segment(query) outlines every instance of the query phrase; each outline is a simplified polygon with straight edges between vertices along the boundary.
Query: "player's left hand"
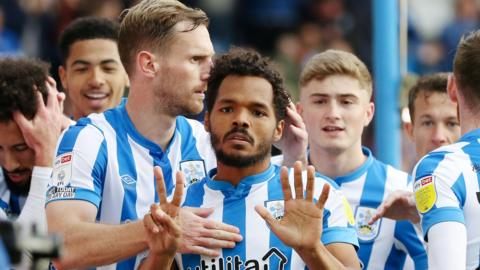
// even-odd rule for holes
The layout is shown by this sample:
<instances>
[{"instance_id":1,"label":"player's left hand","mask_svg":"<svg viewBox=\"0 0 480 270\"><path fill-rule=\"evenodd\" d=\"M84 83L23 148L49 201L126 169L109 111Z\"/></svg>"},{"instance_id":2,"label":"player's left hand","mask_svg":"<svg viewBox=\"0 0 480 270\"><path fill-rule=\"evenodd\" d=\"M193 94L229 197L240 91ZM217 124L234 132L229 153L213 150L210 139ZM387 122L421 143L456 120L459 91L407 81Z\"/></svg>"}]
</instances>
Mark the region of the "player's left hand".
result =
<instances>
[{"instance_id":1,"label":"player's left hand","mask_svg":"<svg viewBox=\"0 0 480 270\"><path fill-rule=\"evenodd\" d=\"M281 167L281 180L284 197L284 215L282 219L276 221L264 206L258 205L254 208L267 223L278 238L287 245L298 251L304 249L314 249L320 242L323 229L323 214L325 202L327 201L330 187L327 183L324 185L320 196L317 203L313 202L314 182L314 169L311 165L307 167L307 190L304 198L302 175L302 167L300 162L295 162L294 169L295 198L293 198L288 178L288 171L286 167Z\"/></svg>"},{"instance_id":2,"label":"player's left hand","mask_svg":"<svg viewBox=\"0 0 480 270\"><path fill-rule=\"evenodd\" d=\"M296 109L294 104L291 101L287 108L287 112L285 122L285 126L282 137L279 141L274 144L274 146L282 150L283 156L283 165L288 167L292 167L295 161L300 161L306 166L307 162L306 151L308 143L308 136L305 125L302 118Z\"/></svg>"}]
</instances>

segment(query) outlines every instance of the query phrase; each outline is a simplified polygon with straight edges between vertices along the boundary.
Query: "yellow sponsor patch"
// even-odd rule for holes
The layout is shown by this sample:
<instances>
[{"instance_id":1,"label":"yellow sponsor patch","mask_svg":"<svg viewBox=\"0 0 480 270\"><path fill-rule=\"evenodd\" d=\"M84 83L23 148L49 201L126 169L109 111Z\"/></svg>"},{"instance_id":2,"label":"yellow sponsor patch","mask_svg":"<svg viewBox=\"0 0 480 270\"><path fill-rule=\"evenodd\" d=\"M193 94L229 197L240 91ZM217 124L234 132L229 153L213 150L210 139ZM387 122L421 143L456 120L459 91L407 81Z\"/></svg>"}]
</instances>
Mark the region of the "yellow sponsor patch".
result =
<instances>
[{"instance_id":1,"label":"yellow sponsor patch","mask_svg":"<svg viewBox=\"0 0 480 270\"><path fill-rule=\"evenodd\" d=\"M353 226L355 225L355 219L353 213L353 212L349 203L345 197L345 196L342 195L342 201L345 211L349 224Z\"/></svg>"},{"instance_id":2,"label":"yellow sponsor patch","mask_svg":"<svg viewBox=\"0 0 480 270\"><path fill-rule=\"evenodd\" d=\"M425 213L429 211L434 205L436 201L437 197L435 186L434 176L430 175L417 180L414 184L415 199L417 208L420 213Z\"/></svg>"}]
</instances>

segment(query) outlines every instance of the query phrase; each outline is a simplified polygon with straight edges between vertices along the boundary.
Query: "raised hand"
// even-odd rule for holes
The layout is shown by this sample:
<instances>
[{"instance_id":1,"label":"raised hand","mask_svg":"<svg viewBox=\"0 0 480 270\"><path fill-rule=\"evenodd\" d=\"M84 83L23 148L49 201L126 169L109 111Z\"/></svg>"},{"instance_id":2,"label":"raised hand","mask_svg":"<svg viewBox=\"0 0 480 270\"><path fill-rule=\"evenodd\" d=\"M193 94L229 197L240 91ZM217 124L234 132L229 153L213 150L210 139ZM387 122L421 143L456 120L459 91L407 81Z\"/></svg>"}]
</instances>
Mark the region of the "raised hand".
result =
<instances>
[{"instance_id":1,"label":"raised hand","mask_svg":"<svg viewBox=\"0 0 480 270\"><path fill-rule=\"evenodd\" d=\"M160 167L156 166L154 168L154 173L156 180L157 193L160 203L161 204L152 204L149 213L145 215L143 220L148 236L148 244L150 252L158 256L169 256L173 257L179 245L181 233L181 229L176 220L179 212L181 200L183 195L184 183L184 177L182 172L177 172L176 177L176 185L173 198L169 203L167 200L167 195L162 171Z\"/></svg>"},{"instance_id":2,"label":"raised hand","mask_svg":"<svg viewBox=\"0 0 480 270\"><path fill-rule=\"evenodd\" d=\"M276 221L264 206L258 205L254 208L267 223L278 238L287 245L297 250L308 249L306 250L314 249L320 242L323 229L323 214L325 202L328 198L329 190L330 186L326 184L324 185L320 196L317 203L313 203L314 181L314 168L308 165L307 172L307 188L305 197L304 197L302 177L302 166L300 162L294 163L294 175L295 197L293 199L288 177L288 171L286 167L281 167L281 180L284 197L284 215L282 219Z\"/></svg>"},{"instance_id":3,"label":"raised hand","mask_svg":"<svg viewBox=\"0 0 480 270\"><path fill-rule=\"evenodd\" d=\"M276 147L282 150L284 156L283 159L283 165L289 167L293 166L295 161L299 160L305 165L307 164L307 160L306 153L308 142L308 136L305 125L300 115L297 111L294 104L291 101L287 108L287 112L285 122L285 126L283 134L281 140L275 143Z\"/></svg>"},{"instance_id":4,"label":"raised hand","mask_svg":"<svg viewBox=\"0 0 480 270\"><path fill-rule=\"evenodd\" d=\"M369 222L370 225L378 220L383 217L389 218L395 220L408 220L414 223L418 223L420 220L420 218L417 211L413 192L406 191L402 190L397 190L389 195L386 200L383 201L372 218Z\"/></svg>"},{"instance_id":5,"label":"raised hand","mask_svg":"<svg viewBox=\"0 0 480 270\"><path fill-rule=\"evenodd\" d=\"M27 145L35 151L35 166L51 167L52 165L57 140L62 130L62 123L64 123L64 118L61 107L61 102L63 102L62 95L59 96L55 86L55 82L53 79L49 78L46 83L48 90L48 98L46 106L40 92L36 90L37 100L37 111L33 119L28 119L19 111L14 112L13 117L20 129Z\"/></svg>"}]
</instances>

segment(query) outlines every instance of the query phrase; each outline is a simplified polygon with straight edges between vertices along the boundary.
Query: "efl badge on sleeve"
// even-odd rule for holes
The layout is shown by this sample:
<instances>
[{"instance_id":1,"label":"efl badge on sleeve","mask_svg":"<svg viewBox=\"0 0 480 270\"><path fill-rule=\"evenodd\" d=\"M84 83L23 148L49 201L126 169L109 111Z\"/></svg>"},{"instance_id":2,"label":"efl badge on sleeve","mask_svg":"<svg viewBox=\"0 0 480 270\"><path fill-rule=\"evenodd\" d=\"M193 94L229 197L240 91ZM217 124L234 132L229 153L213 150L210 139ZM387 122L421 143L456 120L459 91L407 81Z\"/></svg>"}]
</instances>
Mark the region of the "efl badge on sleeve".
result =
<instances>
[{"instance_id":1,"label":"efl badge on sleeve","mask_svg":"<svg viewBox=\"0 0 480 270\"><path fill-rule=\"evenodd\" d=\"M435 180L434 176L430 175L425 177L424 177L415 181L414 186L415 199L417 208L420 213L425 213L429 211L434 205L436 201L437 197L435 186Z\"/></svg>"},{"instance_id":2,"label":"efl badge on sleeve","mask_svg":"<svg viewBox=\"0 0 480 270\"><path fill-rule=\"evenodd\" d=\"M355 219L356 223L357 235L360 241L366 242L373 241L378 235L382 219L377 220L376 222L371 225L368 224L377 209L374 208L358 206L356 210Z\"/></svg>"},{"instance_id":3,"label":"efl badge on sleeve","mask_svg":"<svg viewBox=\"0 0 480 270\"><path fill-rule=\"evenodd\" d=\"M57 156L54 162L52 176L53 184L56 186L66 186L70 181L72 173L72 166L73 152L68 152L58 156Z\"/></svg>"},{"instance_id":4,"label":"efl badge on sleeve","mask_svg":"<svg viewBox=\"0 0 480 270\"><path fill-rule=\"evenodd\" d=\"M265 201L265 207L276 220L279 220L283 218L284 214L284 200L274 200L270 201Z\"/></svg>"},{"instance_id":5,"label":"efl badge on sleeve","mask_svg":"<svg viewBox=\"0 0 480 270\"><path fill-rule=\"evenodd\" d=\"M189 161L184 161L180 162L180 171L184 172L186 184L187 187L192 184L201 180L205 177L206 177L206 171L205 167L204 162L203 160L187 160Z\"/></svg>"}]
</instances>

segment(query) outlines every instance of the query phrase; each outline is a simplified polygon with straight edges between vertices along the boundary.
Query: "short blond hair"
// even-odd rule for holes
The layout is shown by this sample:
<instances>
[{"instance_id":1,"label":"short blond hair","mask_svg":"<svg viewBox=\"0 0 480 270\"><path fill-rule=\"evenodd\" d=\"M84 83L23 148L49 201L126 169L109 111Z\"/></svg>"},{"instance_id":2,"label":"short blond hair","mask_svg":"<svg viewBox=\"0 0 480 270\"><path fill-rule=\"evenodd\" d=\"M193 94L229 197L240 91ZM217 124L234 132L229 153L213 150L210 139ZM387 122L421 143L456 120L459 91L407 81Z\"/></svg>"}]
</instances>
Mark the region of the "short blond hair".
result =
<instances>
[{"instance_id":1,"label":"short blond hair","mask_svg":"<svg viewBox=\"0 0 480 270\"><path fill-rule=\"evenodd\" d=\"M185 21L191 22L191 26L183 32L188 32L194 30L200 25L208 26L209 21L207 15L201 10L188 7L176 0L144 0L131 8L123 11L120 18L121 22L119 32L119 37L118 44L120 57L124 67L128 74L131 75L133 62L137 53L142 50L154 50L162 52L167 52L171 42L176 32L174 27L177 23Z\"/></svg>"},{"instance_id":2,"label":"short blond hair","mask_svg":"<svg viewBox=\"0 0 480 270\"><path fill-rule=\"evenodd\" d=\"M343 75L351 77L358 80L361 88L366 90L370 98L372 94L372 78L365 64L357 57L353 54L347 52L336 50L327 50L327 51L314 55L307 63L301 72L299 81L300 89L313 80L322 80L329 76L336 75Z\"/></svg>"}]
</instances>

